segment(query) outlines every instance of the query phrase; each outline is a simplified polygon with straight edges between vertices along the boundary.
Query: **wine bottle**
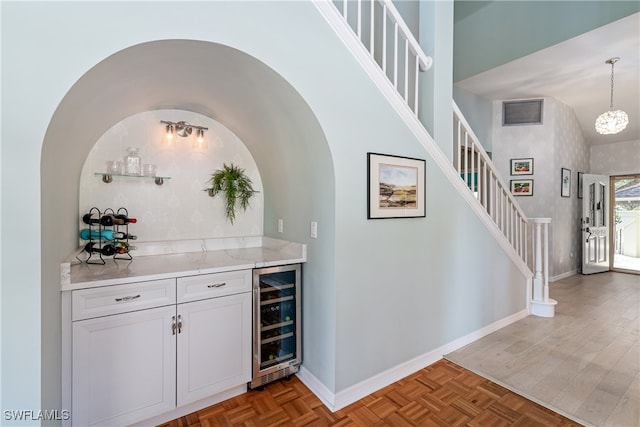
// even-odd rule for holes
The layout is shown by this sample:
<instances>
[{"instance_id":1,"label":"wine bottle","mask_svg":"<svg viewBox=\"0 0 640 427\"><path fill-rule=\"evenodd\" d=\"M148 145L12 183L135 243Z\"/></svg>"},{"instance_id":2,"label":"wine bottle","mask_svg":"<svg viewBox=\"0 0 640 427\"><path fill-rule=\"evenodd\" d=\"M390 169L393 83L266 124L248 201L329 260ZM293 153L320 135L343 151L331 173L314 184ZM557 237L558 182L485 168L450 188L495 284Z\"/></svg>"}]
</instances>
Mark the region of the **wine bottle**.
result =
<instances>
[{"instance_id":1,"label":"wine bottle","mask_svg":"<svg viewBox=\"0 0 640 427\"><path fill-rule=\"evenodd\" d=\"M85 251L91 253L96 253L98 252L103 254L101 255L109 256L114 255L116 252L115 247L109 244L104 245L101 249L98 243L90 242L85 245Z\"/></svg>"},{"instance_id":2,"label":"wine bottle","mask_svg":"<svg viewBox=\"0 0 640 427\"><path fill-rule=\"evenodd\" d=\"M136 240L137 236L129 234L123 232L119 232L111 230L95 230L83 229L80 233L80 238L84 240L105 240L109 241L114 240L121 240L125 239Z\"/></svg>"},{"instance_id":3,"label":"wine bottle","mask_svg":"<svg viewBox=\"0 0 640 427\"><path fill-rule=\"evenodd\" d=\"M130 218L123 214L115 214L117 215L113 215L113 217L123 221L124 224L129 223L137 223L137 219L135 218Z\"/></svg>"},{"instance_id":4,"label":"wine bottle","mask_svg":"<svg viewBox=\"0 0 640 427\"><path fill-rule=\"evenodd\" d=\"M100 219L98 218L94 218L92 214L90 213L86 214L85 214L82 219L84 223L89 224L96 224L100 223Z\"/></svg>"},{"instance_id":5,"label":"wine bottle","mask_svg":"<svg viewBox=\"0 0 640 427\"><path fill-rule=\"evenodd\" d=\"M87 224L100 224L104 226L122 225L125 222L114 223L112 215L104 215L99 218L94 217L92 214L85 214L83 217L83 222Z\"/></svg>"},{"instance_id":6,"label":"wine bottle","mask_svg":"<svg viewBox=\"0 0 640 427\"><path fill-rule=\"evenodd\" d=\"M114 248L116 253L119 254L124 254L128 253L132 250L134 250L137 248L134 246L130 246L127 242L121 241L120 241L115 244Z\"/></svg>"}]
</instances>

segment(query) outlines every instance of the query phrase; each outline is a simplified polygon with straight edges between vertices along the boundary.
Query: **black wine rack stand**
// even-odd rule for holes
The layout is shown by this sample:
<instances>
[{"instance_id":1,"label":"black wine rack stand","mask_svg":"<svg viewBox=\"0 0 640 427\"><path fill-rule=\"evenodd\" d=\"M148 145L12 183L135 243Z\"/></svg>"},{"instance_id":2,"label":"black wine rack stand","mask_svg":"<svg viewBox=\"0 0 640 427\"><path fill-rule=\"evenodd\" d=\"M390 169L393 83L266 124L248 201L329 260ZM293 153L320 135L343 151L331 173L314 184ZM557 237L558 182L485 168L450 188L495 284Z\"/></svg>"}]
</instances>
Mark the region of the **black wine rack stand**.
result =
<instances>
[{"instance_id":1,"label":"black wine rack stand","mask_svg":"<svg viewBox=\"0 0 640 427\"><path fill-rule=\"evenodd\" d=\"M106 263L104 256L111 256L115 260L121 259L124 260L132 260L133 258L130 253L129 238L129 224L115 224L111 226L105 226L99 221L96 223L91 222L85 226L89 229L89 238L84 245L84 249L83 253L88 254L88 257L84 260L77 257L80 261L89 264L105 265ZM92 207L88 213L91 218L95 218L99 220L105 215L120 215L129 216L127 209L123 207L119 208L115 211L111 208L107 208L102 212L96 207ZM123 233L126 237L123 239L105 240L101 239L103 230L112 230L118 233ZM111 245L117 251L112 255L103 255L106 245ZM97 240L94 236L98 236ZM91 249L99 249L96 251Z\"/></svg>"}]
</instances>

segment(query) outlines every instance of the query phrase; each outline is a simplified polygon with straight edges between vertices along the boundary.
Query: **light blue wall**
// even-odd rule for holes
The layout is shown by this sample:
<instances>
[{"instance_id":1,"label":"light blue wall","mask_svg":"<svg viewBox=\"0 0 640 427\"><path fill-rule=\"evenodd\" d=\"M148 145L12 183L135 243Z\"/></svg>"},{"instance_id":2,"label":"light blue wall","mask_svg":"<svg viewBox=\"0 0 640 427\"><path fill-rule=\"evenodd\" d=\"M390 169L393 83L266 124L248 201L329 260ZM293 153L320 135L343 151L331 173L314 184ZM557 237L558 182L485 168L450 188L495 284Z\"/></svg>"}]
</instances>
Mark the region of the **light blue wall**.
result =
<instances>
[{"instance_id":1,"label":"light blue wall","mask_svg":"<svg viewBox=\"0 0 640 427\"><path fill-rule=\"evenodd\" d=\"M453 138L452 99L452 86L453 64L452 60L453 44L453 28L451 24L453 17L453 0L447 1L422 2L420 9L420 34L418 40L424 52L433 58L432 68L426 73L422 73L420 85L421 99L419 113L419 118L433 137L442 152L451 160L453 159L452 142Z\"/></svg>"},{"instance_id":2,"label":"light blue wall","mask_svg":"<svg viewBox=\"0 0 640 427\"><path fill-rule=\"evenodd\" d=\"M279 187L280 194L265 194L265 233L276 237L274 219L289 214L284 238L308 242L310 262L305 267L305 367L331 391L338 392L525 308L524 280L420 144L411 134L310 2L194 2L126 3L126 14L121 3L2 2L2 161L1 166L2 288L2 409L55 409L60 403L60 317L57 263L72 250L75 242L79 170L93 142L116 121L107 98L91 97L94 79L81 77L110 55L143 42L167 39L205 40L232 47L258 60L282 77L298 95L291 104L311 113L296 116L312 134L308 145L284 151L293 133L287 133L274 158L255 147L253 153L267 188ZM427 162L427 218L366 220L366 153L370 151L424 158ZM451 83L438 97L433 109L451 117ZM318 239L308 239L309 220L318 220ZM286 174L277 177L280 155L286 164ZM139 105L129 104L124 109L149 108L141 97ZM444 33L453 31L444 21L439 23ZM451 17L452 4L444 4L445 12ZM446 119L439 134L446 134ZM310 171L304 180L295 176ZM132 111L117 111L126 117Z\"/></svg>"},{"instance_id":3,"label":"light blue wall","mask_svg":"<svg viewBox=\"0 0 640 427\"><path fill-rule=\"evenodd\" d=\"M640 2L635 1L467 1L455 0L455 22L454 81L459 81L555 44L640 11Z\"/></svg>"},{"instance_id":4,"label":"light blue wall","mask_svg":"<svg viewBox=\"0 0 640 427\"><path fill-rule=\"evenodd\" d=\"M492 128L493 104L491 100L477 95L453 85L453 98L485 150L488 152L492 152Z\"/></svg>"}]
</instances>

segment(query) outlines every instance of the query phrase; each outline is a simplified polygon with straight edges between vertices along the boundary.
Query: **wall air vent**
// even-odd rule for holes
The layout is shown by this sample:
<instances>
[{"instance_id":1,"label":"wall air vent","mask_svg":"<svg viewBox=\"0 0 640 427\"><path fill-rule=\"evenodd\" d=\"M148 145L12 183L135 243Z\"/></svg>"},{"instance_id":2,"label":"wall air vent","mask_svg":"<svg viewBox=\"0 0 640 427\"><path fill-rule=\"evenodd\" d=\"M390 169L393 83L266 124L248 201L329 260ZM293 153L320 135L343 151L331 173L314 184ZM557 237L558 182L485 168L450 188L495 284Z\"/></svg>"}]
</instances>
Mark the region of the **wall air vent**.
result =
<instances>
[{"instance_id":1,"label":"wall air vent","mask_svg":"<svg viewBox=\"0 0 640 427\"><path fill-rule=\"evenodd\" d=\"M502 126L542 124L543 99L532 99L534 100L503 101L503 107L502 109L503 117Z\"/></svg>"}]
</instances>

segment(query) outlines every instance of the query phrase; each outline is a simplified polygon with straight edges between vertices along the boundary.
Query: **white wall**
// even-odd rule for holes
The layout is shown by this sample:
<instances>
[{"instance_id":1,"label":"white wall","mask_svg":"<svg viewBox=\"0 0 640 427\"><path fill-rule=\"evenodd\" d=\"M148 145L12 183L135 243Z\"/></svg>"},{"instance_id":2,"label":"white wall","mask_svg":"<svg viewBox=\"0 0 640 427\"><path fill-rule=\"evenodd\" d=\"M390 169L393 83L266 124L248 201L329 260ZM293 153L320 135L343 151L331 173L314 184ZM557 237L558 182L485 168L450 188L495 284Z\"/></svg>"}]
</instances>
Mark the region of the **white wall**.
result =
<instances>
[{"instance_id":1,"label":"white wall","mask_svg":"<svg viewBox=\"0 0 640 427\"><path fill-rule=\"evenodd\" d=\"M576 272L580 265L580 242L579 231L581 214L579 200L577 196L577 171L584 172L588 171L589 151L573 111L567 106L552 98L544 98L543 115L543 123L535 125L509 126L502 126L502 101L494 101L493 128L493 160L506 183L513 179L534 179L533 196L519 197L516 199L528 217L552 217L550 236L550 273L552 277ZM534 158L534 175L510 176L510 160L516 158ZM560 184L561 168L571 169L571 194L569 198L560 197Z\"/></svg>"},{"instance_id":2,"label":"white wall","mask_svg":"<svg viewBox=\"0 0 640 427\"><path fill-rule=\"evenodd\" d=\"M590 149L590 173L594 174L611 175L616 175L635 174L640 173L640 140L629 141L611 144L592 145Z\"/></svg>"},{"instance_id":3,"label":"white wall","mask_svg":"<svg viewBox=\"0 0 640 427\"><path fill-rule=\"evenodd\" d=\"M249 236L259 236L263 234L264 193L261 178L256 164L248 149L236 135L219 122L203 115L181 110L156 110L138 113L119 122L102 135L90 152L82 169L79 188L79 218L94 206L101 210L125 207L130 215L138 220L136 224L129 227L131 234L137 235L139 242ZM237 208L235 221L232 225L224 216L224 201L221 195L211 198L203 189L207 187L211 174L226 163L242 167L252 182L256 194L252 197L247 211ZM113 182L106 184L95 173L104 171L108 160L122 160L129 146L138 148L143 163L157 164L157 175L168 177L160 187L153 180L114 177ZM184 138L176 136L171 144L167 141L161 120L177 122L182 121L209 128L205 135L206 149L194 149L195 131L190 137ZM83 229L87 225L80 222L79 227Z\"/></svg>"}]
</instances>

